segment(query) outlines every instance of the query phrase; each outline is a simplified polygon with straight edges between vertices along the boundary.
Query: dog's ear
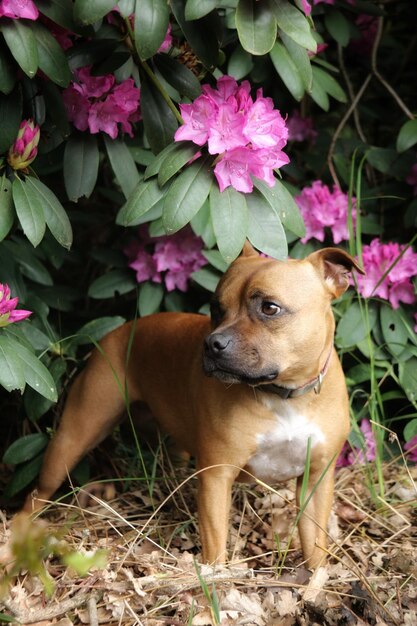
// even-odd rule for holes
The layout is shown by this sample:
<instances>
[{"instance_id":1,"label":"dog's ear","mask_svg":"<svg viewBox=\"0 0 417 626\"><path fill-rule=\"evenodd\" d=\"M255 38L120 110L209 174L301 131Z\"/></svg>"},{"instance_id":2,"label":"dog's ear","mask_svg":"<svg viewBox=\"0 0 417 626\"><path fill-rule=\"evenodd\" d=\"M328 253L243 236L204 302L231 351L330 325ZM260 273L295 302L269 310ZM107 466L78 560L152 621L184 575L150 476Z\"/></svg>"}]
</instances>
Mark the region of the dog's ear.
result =
<instances>
[{"instance_id":1,"label":"dog's ear","mask_svg":"<svg viewBox=\"0 0 417 626\"><path fill-rule=\"evenodd\" d=\"M365 273L355 260L348 253L341 249L335 248L325 248L309 255L306 260L313 264L319 271L333 296L336 298L343 294L349 286L349 273L355 270L361 274Z\"/></svg>"},{"instance_id":2,"label":"dog's ear","mask_svg":"<svg viewBox=\"0 0 417 626\"><path fill-rule=\"evenodd\" d=\"M241 253L240 256L243 257L255 256L259 256L259 254L253 247L247 238L246 240Z\"/></svg>"}]
</instances>

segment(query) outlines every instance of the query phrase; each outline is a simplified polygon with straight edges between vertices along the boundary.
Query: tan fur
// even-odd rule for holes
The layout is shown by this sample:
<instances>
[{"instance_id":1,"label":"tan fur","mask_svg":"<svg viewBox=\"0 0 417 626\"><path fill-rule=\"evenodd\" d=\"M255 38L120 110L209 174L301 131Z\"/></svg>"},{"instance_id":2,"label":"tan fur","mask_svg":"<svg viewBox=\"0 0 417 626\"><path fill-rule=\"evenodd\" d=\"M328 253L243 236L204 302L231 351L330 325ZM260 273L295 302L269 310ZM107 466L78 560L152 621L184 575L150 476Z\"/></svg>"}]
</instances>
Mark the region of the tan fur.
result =
<instances>
[{"instance_id":1,"label":"tan fur","mask_svg":"<svg viewBox=\"0 0 417 626\"><path fill-rule=\"evenodd\" d=\"M247 244L242 255L231 266L220 282L216 295L221 311L221 319L213 329L208 317L193 314L161 313L125 324L105 337L71 388L58 430L47 450L36 492L26 498L25 511L39 509L54 493L78 461L108 435L121 419L125 408L124 393L125 385L131 402L141 401L147 405L163 430L174 438L180 448L196 457L199 473L198 510L203 560L212 563L225 561L232 483L248 477L244 471L262 441L268 441L268 433L280 428L280 410L303 416L324 434L324 440L312 448L307 496L314 491L299 525L303 554L309 566L316 567L322 559L326 545L326 527L332 503L334 464L349 430L348 401L342 369L333 347L334 322L330 301L348 288L346 273L353 268L361 271L351 257L337 249L325 249L302 260L283 262L262 258ZM318 375L333 350L320 395L311 390L301 396L282 400L260 390L262 383L239 382L240 376L276 375L272 383L293 388L301 386ZM231 342L220 354L220 365L225 352L231 364L231 375L212 371L213 377L206 376L202 364L204 351L213 368L218 366L208 345L213 342L213 333ZM284 312L274 319L266 318L258 309L265 300L279 304ZM127 359L129 340L133 336L131 351ZM298 498L302 478L298 477Z\"/></svg>"}]
</instances>

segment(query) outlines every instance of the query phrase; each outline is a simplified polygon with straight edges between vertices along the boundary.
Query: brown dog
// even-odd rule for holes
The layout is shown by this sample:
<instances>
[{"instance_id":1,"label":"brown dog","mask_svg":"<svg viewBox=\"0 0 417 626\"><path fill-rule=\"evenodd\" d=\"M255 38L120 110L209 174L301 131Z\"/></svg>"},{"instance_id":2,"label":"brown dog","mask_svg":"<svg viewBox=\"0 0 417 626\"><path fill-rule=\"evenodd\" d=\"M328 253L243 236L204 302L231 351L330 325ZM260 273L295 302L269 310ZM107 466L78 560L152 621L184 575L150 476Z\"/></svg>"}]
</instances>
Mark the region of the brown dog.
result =
<instances>
[{"instance_id":1,"label":"brown dog","mask_svg":"<svg viewBox=\"0 0 417 626\"><path fill-rule=\"evenodd\" d=\"M270 484L298 477L298 504L308 449L310 453L306 507L298 525L304 556L309 567L316 567L322 559L326 545L326 527L332 503L335 462L349 431L348 398L341 366L333 346L334 322L330 301L347 290L350 270L362 271L348 254L336 248L328 248L312 254L303 260L278 261L261 257L247 243L242 255L232 264L219 283L212 306L212 319L197 314L161 313L128 323L107 335L71 388L59 428L46 453L37 491L26 499L25 510L39 509L50 498L78 461L108 435L121 419L125 405L125 388L131 402L142 401L149 407L163 431L171 435L181 448L196 457L198 476L198 510L203 560L212 563L225 561L232 484L236 480L248 480L248 473Z\"/></svg>"}]
</instances>

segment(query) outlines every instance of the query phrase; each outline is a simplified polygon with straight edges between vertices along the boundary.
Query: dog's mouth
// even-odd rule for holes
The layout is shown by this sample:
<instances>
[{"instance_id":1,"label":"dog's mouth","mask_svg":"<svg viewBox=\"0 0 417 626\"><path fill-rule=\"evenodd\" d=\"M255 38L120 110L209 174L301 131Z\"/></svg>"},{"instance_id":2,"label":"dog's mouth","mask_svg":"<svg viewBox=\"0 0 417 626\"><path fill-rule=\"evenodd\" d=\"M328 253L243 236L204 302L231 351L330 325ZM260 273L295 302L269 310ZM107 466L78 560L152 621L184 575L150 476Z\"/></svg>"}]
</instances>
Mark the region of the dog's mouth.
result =
<instances>
[{"instance_id":1,"label":"dog's mouth","mask_svg":"<svg viewBox=\"0 0 417 626\"><path fill-rule=\"evenodd\" d=\"M206 356L203 357L203 365L204 371L207 376L214 377L229 384L242 383L252 386L268 383L276 379L278 375L278 371L274 370L262 372L256 374L250 373L238 367L220 365L213 359Z\"/></svg>"}]
</instances>

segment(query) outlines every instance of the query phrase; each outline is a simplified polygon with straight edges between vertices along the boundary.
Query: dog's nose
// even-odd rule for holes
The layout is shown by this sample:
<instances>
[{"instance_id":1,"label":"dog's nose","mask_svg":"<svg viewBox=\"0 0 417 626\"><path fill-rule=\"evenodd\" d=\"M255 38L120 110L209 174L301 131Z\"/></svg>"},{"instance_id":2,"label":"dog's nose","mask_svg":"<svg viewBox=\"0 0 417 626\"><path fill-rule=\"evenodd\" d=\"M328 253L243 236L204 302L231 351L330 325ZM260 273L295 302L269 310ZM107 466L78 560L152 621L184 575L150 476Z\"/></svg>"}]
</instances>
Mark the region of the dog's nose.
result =
<instances>
[{"instance_id":1,"label":"dog's nose","mask_svg":"<svg viewBox=\"0 0 417 626\"><path fill-rule=\"evenodd\" d=\"M232 342L232 338L228 335L221 333L213 333L206 338L205 343L206 350L210 352L214 356L220 355L222 353L227 350L227 348L231 346Z\"/></svg>"}]
</instances>

